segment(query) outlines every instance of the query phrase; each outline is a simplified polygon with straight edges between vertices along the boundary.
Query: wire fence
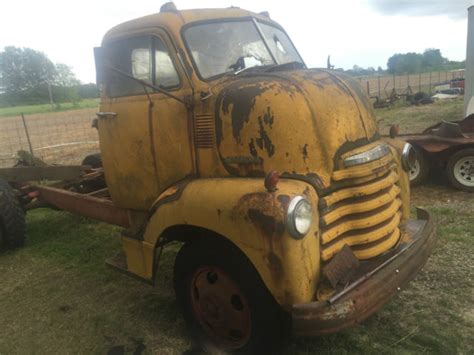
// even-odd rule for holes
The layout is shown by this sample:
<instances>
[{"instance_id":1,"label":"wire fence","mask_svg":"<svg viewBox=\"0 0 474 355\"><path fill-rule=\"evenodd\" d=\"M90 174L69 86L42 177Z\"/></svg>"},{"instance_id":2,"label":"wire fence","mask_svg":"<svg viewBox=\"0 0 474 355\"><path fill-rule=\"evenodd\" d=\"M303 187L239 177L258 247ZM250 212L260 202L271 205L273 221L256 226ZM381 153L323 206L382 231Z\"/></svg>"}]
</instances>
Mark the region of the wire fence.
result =
<instances>
[{"instance_id":1,"label":"wire fence","mask_svg":"<svg viewBox=\"0 0 474 355\"><path fill-rule=\"evenodd\" d=\"M408 93L409 89L413 92L420 92L433 93L437 89L441 88L442 84L458 78L464 78L465 72L464 70L454 70L450 71L444 71L420 73L415 74L393 75L382 75L362 77L356 78L365 89L370 97L388 98L394 92L399 95Z\"/></svg>"},{"instance_id":2,"label":"wire fence","mask_svg":"<svg viewBox=\"0 0 474 355\"><path fill-rule=\"evenodd\" d=\"M12 167L17 163L20 151L25 151L42 160L47 164L65 165L70 164L80 164L86 155L99 152L98 134L96 129L91 127L92 118L96 115L96 108L69 111L9 117L0 117L0 167Z\"/></svg>"}]
</instances>

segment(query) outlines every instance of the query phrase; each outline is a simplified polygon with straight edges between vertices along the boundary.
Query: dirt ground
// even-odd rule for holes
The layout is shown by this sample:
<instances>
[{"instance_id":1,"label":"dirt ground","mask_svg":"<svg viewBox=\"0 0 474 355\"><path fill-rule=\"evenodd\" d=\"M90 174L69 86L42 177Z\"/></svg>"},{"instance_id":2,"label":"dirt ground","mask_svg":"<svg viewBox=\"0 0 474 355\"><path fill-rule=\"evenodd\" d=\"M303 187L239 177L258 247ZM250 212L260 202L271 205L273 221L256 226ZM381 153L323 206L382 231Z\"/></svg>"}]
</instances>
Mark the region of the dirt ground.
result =
<instances>
[{"instance_id":1,"label":"dirt ground","mask_svg":"<svg viewBox=\"0 0 474 355\"><path fill-rule=\"evenodd\" d=\"M40 209L28 213L28 242L24 248L0 255L0 354L48 353L113 354L196 354L200 352L190 340L183 321L175 303L172 285L172 270L174 257L180 246L175 245L165 250L154 288L104 266L104 260L119 251L118 228L59 211ZM412 189L412 205L426 207L437 219L438 241L434 252L426 265L408 287L377 313L361 324L337 334L313 339L293 339L283 352L289 354L345 354L352 353L375 354L474 354L474 344L474 195L454 190L446 182L443 174L439 173L424 185ZM416 108L399 107L386 112L377 112L388 121L394 121L396 117L406 118L404 110L415 111L412 120L416 119ZM432 114L424 112L430 107L420 107L420 115L436 116L440 108L457 112L459 103L448 103L449 109L442 105L431 106Z\"/></svg>"}]
</instances>

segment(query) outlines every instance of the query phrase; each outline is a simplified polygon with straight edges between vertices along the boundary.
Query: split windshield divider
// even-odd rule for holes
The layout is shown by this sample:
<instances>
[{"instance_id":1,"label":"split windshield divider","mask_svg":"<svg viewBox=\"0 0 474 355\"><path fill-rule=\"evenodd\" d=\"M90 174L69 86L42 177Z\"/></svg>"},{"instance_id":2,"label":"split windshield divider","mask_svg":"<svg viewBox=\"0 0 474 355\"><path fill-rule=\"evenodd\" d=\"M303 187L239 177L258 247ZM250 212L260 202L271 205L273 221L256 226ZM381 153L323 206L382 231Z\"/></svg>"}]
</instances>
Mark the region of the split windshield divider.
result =
<instances>
[{"instance_id":1,"label":"split windshield divider","mask_svg":"<svg viewBox=\"0 0 474 355\"><path fill-rule=\"evenodd\" d=\"M276 59L273 52L272 52L265 36L259 25L257 20L253 17L252 16L252 21L256 27L257 30L264 43L264 44L272 59L274 63L274 64L278 65L279 64Z\"/></svg>"}]
</instances>

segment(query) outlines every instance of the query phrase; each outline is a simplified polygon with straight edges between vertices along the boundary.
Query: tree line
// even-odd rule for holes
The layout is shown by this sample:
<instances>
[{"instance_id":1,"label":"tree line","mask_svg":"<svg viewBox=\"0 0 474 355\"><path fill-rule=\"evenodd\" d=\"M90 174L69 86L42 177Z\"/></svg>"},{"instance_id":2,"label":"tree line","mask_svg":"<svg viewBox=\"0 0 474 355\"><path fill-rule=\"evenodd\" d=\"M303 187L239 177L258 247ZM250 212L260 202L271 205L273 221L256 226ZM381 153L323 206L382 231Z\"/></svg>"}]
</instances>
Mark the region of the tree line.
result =
<instances>
[{"instance_id":1,"label":"tree line","mask_svg":"<svg viewBox=\"0 0 474 355\"><path fill-rule=\"evenodd\" d=\"M465 68L465 61L451 61L447 58L443 57L440 49L429 48L422 53L408 52L410 53L398 53L391 56L388 60L386 71L379 67L376 69L372 67L365 68L354 65L354 67L346 72L353 75L395 74L409 74L436 71L442 71L460 69Z\"/></svg>"},{"instance_id":2,"label":"tree line","mask_svg":"<svg viewBox=\"0 0 474 355\"><path fill-rule=\"evenodd\" d=\"M29 48L22 48L11 46L7 46L0 54L0 106L8 106L26 104L37 104L50 102L53 104L58 104L64 102L76 102L82 99L98 97L98 90L96 84L83 84L78 80L70 67L64 64L60 63L55 64L42 52Z\"/></svg>"}]
</instances>

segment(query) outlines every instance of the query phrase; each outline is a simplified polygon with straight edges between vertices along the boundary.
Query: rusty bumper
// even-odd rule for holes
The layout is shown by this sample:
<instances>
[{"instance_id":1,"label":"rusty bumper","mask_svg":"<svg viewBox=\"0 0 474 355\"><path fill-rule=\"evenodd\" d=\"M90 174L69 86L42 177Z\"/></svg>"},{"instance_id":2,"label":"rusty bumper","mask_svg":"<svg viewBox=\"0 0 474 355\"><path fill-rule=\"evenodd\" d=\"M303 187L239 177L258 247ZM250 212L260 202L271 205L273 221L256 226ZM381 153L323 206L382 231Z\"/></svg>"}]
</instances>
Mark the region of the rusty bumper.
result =
<instances>
[{"instance_id":1,"label":"rusty bumper","mask_svg":"<svg viewBox=\"0 0 474 355\"><path fill-rule=\"evenodd\" d=\"M294 305L292 311L293 333L297 336L313 336L332 333L346 328L362 321L374 313L386 303L412 279L425 264L433 249L435 242L435 225L430 215L426 210L418 209L418 219L407 221L406 232L404 238L395 252L366 266L365 270L343 290L337 293L327 300Z\"/></svg>"}]
</instances>

